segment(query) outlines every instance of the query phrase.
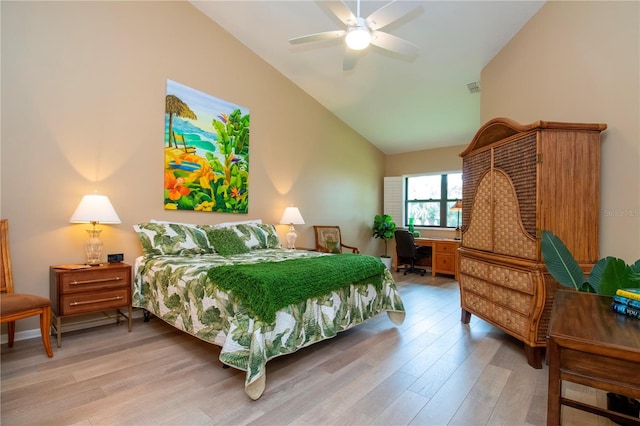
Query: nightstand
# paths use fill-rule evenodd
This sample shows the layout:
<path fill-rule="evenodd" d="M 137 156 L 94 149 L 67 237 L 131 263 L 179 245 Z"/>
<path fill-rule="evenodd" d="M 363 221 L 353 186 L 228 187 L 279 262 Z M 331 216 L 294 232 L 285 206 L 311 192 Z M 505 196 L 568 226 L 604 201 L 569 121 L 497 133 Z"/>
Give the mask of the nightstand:
<path fill-rule="evenodd" d="M 54 266 L 50 267 L 50 297 L 52 305 L 52 326 L 57 334 L 57 347 L 61 347 L 62 318 L 111 310 L 116 310 L 116 322 L 119 323 L 121 316 L 127 319 L 129 333 L 132 329 L 131 280 L 132 266 L 124 263 L 113 263 L 84 269 L 61 269 Z M 128 315 L 123 314 L 119 309 L 127 307 Z"/>

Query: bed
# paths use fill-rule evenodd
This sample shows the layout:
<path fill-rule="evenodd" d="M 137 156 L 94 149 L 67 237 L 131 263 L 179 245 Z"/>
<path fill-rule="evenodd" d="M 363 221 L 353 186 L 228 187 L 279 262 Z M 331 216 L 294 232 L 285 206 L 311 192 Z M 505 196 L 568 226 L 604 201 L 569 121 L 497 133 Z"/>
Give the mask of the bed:
<path fill-rule="evenodd" d="M 274 226 L 258 222 L 211 225 L 180 224 L 152 221 L 134 226 L 140 240 L 144 254 L 135 261 L 133 285 L 133 307 L 142 308 L 171 325 L 198 338 L 221 347 L 219 359 L 223 364 L 245 371 L 245 392 L 253 400 L 260 398 L 266 387 L 266 365 L 269 360 L 332 337 L 385 311 L 393 323 L 399 326 L 404 320 L 405 314 L 402 301 L 390 273 L 376 257 L 352 254 L 331 254 L 308 251 L 282 249 Z"/>

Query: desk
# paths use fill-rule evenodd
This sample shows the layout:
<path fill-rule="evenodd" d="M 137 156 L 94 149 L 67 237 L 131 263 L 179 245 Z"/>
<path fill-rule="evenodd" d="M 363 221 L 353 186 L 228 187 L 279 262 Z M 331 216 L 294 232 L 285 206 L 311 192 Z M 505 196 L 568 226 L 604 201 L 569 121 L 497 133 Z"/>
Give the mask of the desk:
<path fill-rule="evenodd" d="M 561 404 L 606 417 L 614 421 L 629 423 L 632 419 L 640 426 L 640 419 L 622 415 L 609 410 L 566 398 L 562 396 L 562 380 L 568 381 L 603 390 L 629 396 L 633 398 L 640 398 L 640 320 L 610 311 L 611 297 L 572 291 L 562 290 L 556 292 L 549 328 L 549 341 L 547 347 L 547 356 L 549 368 L 547 425 L 559 425 L 561 420 Z"/>
<path fill-rule="evenodd" d="M 460 240 L 440 238 L 421 238 L 415 238 L 416 245 L 421 246 L 427 246 L 432 247 L 432 266 L 431 264 L 432 277 L 437 273 L 442 273 L 452 275 L 458 280 L 458 249 L 460 246 Z M 398 268 L 397 252 L 394 249 L 393 258 L 393 264 L 395 268 Z"/>

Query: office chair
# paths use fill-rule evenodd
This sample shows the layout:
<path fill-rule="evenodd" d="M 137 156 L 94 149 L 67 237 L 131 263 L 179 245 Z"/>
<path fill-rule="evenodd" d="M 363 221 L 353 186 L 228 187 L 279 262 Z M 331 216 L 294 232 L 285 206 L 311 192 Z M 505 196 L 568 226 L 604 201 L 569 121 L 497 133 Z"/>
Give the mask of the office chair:
<path fill-rule="evenodd" d="M 410 266 L 402 268 L 405 276 L 409 272 L 418 273 L 422 276 L 426 274 L 426 269 L 420 268 L 415 266 L 416 262 L 418 259 L 431 257 L 432 247 L 420 247 L 416 245 L 413 235 L 409 232 L 405 230 L 396 230 L 395 233 L 397 260 L 398 258 L 398 265 L 396 265 L 396 272 L 400 272 L 400 264 L 409 264 Z"/>

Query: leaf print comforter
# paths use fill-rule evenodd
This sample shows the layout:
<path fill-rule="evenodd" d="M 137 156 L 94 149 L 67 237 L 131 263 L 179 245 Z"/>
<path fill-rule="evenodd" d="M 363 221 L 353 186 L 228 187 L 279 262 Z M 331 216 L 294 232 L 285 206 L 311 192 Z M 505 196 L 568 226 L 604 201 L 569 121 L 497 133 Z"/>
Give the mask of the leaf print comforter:
<path fill-rule="evenodd" d="M 254 318 L 232 293 L 223 291 L 207 278 L 207 273 L 213 266 L 283 261 L 288 259 L 330 255 L 322 253 L 295 250 L 275 249 L 263 249 L 226 257 L 214 254 L 185 256 L 151 256 L 141 257 L 136 260 L 133 288 L 133 306 L 145 309 L 175 327 L 208 342 L 221 346 L 219 359 L 223 363 L 246 372 L 245 391 L 251 399 L 258 399 L 264 391 L 266 382 L 266 364 L 269 360 L 332 337 L 382 312 L 386 311 L 394 324 L 402 324 L 405 314 L 403 304 L 390 272 L 385 268 L 382 289 L 378 291 L 374 284 L 351 284 L 324 295 L 291 305 L 277 311 L 275 321 L 267 323 Z"/>

